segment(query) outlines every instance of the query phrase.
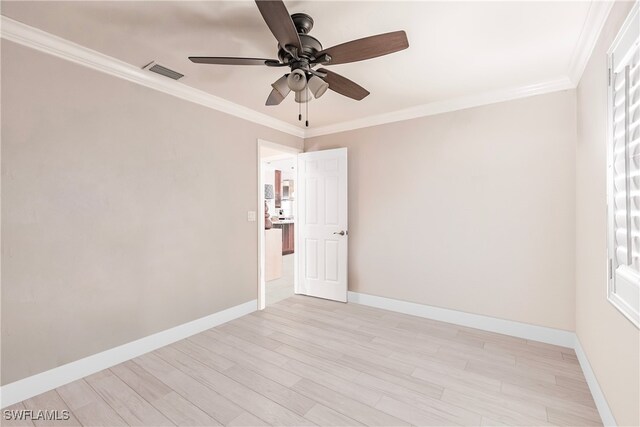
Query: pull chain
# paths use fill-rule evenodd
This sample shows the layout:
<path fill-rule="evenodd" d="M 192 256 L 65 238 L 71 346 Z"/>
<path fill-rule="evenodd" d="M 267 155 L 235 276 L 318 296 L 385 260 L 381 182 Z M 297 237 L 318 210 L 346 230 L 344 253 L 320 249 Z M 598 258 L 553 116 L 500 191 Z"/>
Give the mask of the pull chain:
<path fill-rule="evenodd" d="M 302 121 L 301 107 L 300 103 L 298 103 L 299 107 L 299 117 L 298 115 L 299 121 Z"/>
<path fill-rule="evenodd" d="M 309 98 L 309 89 L 307 84 L 306 89 L 306 120 L 305 124 L 307 128 L 309 125 L 309 114 L 308 110 Z"/>

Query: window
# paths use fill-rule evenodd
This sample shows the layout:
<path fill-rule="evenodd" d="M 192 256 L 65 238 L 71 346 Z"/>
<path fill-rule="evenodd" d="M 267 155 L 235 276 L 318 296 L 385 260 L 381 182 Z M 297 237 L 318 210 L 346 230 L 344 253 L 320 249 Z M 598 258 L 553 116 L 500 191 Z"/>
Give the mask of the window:
<path fill-rule="evenodd" d="M 638 12 L 638 3 L 636 3 L 621 29 L 608 53 L 609 54 L 608 165 L 608 247 L 609 265 L 608 300 L 640 329 L 640 24 Z"/>

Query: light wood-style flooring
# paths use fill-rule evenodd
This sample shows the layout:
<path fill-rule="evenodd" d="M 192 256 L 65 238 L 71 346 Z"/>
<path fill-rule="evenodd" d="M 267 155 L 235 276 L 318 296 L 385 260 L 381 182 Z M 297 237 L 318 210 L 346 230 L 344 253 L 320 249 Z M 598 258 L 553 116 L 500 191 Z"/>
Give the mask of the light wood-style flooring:
<path fill-rule="evenodd" d="M 601 421 L 573 350 L 353 304 L 344 304 L 306 297 L 294 296 L 254 313 L 15 405 L 8 409 L 68 409 L 72 413 L 68 425 L 208 425 L 256 426 L 269 425 L 375 426 L 434 425 L 601 425 Z M 35 425 L 48 425 L 52 422 L 36 422 Z M 13 425 L 17 423 L 4 421 L 1 425 Z"/>
<path fill-rule="evenodd" d="M 290 297 L 294 295 L 294 254 L 290 254 L 282 256 L 282 275 L 280 278 L 265 282 L 266 289 L 265 296 L 265 301 L 267 306 L 271 305 L 282 300 Z"/>

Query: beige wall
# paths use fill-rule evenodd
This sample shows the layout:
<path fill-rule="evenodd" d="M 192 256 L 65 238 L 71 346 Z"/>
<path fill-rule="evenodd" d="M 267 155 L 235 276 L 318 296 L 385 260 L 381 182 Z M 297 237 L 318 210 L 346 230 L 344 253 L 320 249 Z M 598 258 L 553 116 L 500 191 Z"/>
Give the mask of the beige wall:
<path fill-rule="evenodd" d="M 390 124 L 308 139 L 304 142 L 307 150 L 349 147 L 349 289 L 353 291 L 568 330 L 574 330 L 575 264 L 575 162 L 576 128 L 575 91 L 565 91 Z"/>
<path fill-rule="evenodd" d="M 2 385 L 256 298 L 257 275 L 256 222 L 247 222 L 247 210 L 257 210 L 257 138 L 302 147 L 302 140 L 2 40 Z"/>
<path fill-rule="evenodd" d="M 633 3 L 629 2 L 618 2 L 614 6 L 577 89 L 578 133 L 576 180 L 577 200 L 576 231 L 576 332 L 608 402 L 619 425 L 640 425 L 640 348 L 639 331 L 606 300 L 607 266 L 606 163 L 607 71 L 606 53 Z"/>
<path fill-rule="evenodd" d="M 246 221 L 246 212 L 256 207 L 256 137 L 300 148 L 301 140 L 2 40 L 2 385 L 10 382 L 256 298 L 256 225 Z M 606 222 L 605 203 L 606 51 L 632 4 L 616 3 L 577 90 L 561 92 L 306 140 L 306 150 L 349 147 L 350 183 L 350 290 L 568 330 L 575 329 L 619 425 L 638 425 L 640 339 L 638 331 L 606 301 Z"/>

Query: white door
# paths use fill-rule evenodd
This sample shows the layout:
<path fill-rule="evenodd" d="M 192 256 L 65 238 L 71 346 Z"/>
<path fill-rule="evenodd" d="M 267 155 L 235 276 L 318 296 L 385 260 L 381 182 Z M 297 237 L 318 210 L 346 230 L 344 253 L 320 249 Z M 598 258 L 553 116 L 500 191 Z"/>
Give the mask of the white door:
<path fill-rule="evenodd" d="M 336 149 L 298 154 L 298 184 L 297 194 L 298 216 L 297 238 L 298 266 L 298 293 L 344 302 L 347 302 L 347 260 L 348 238 L 347 215 L 347 148 Z"/>

